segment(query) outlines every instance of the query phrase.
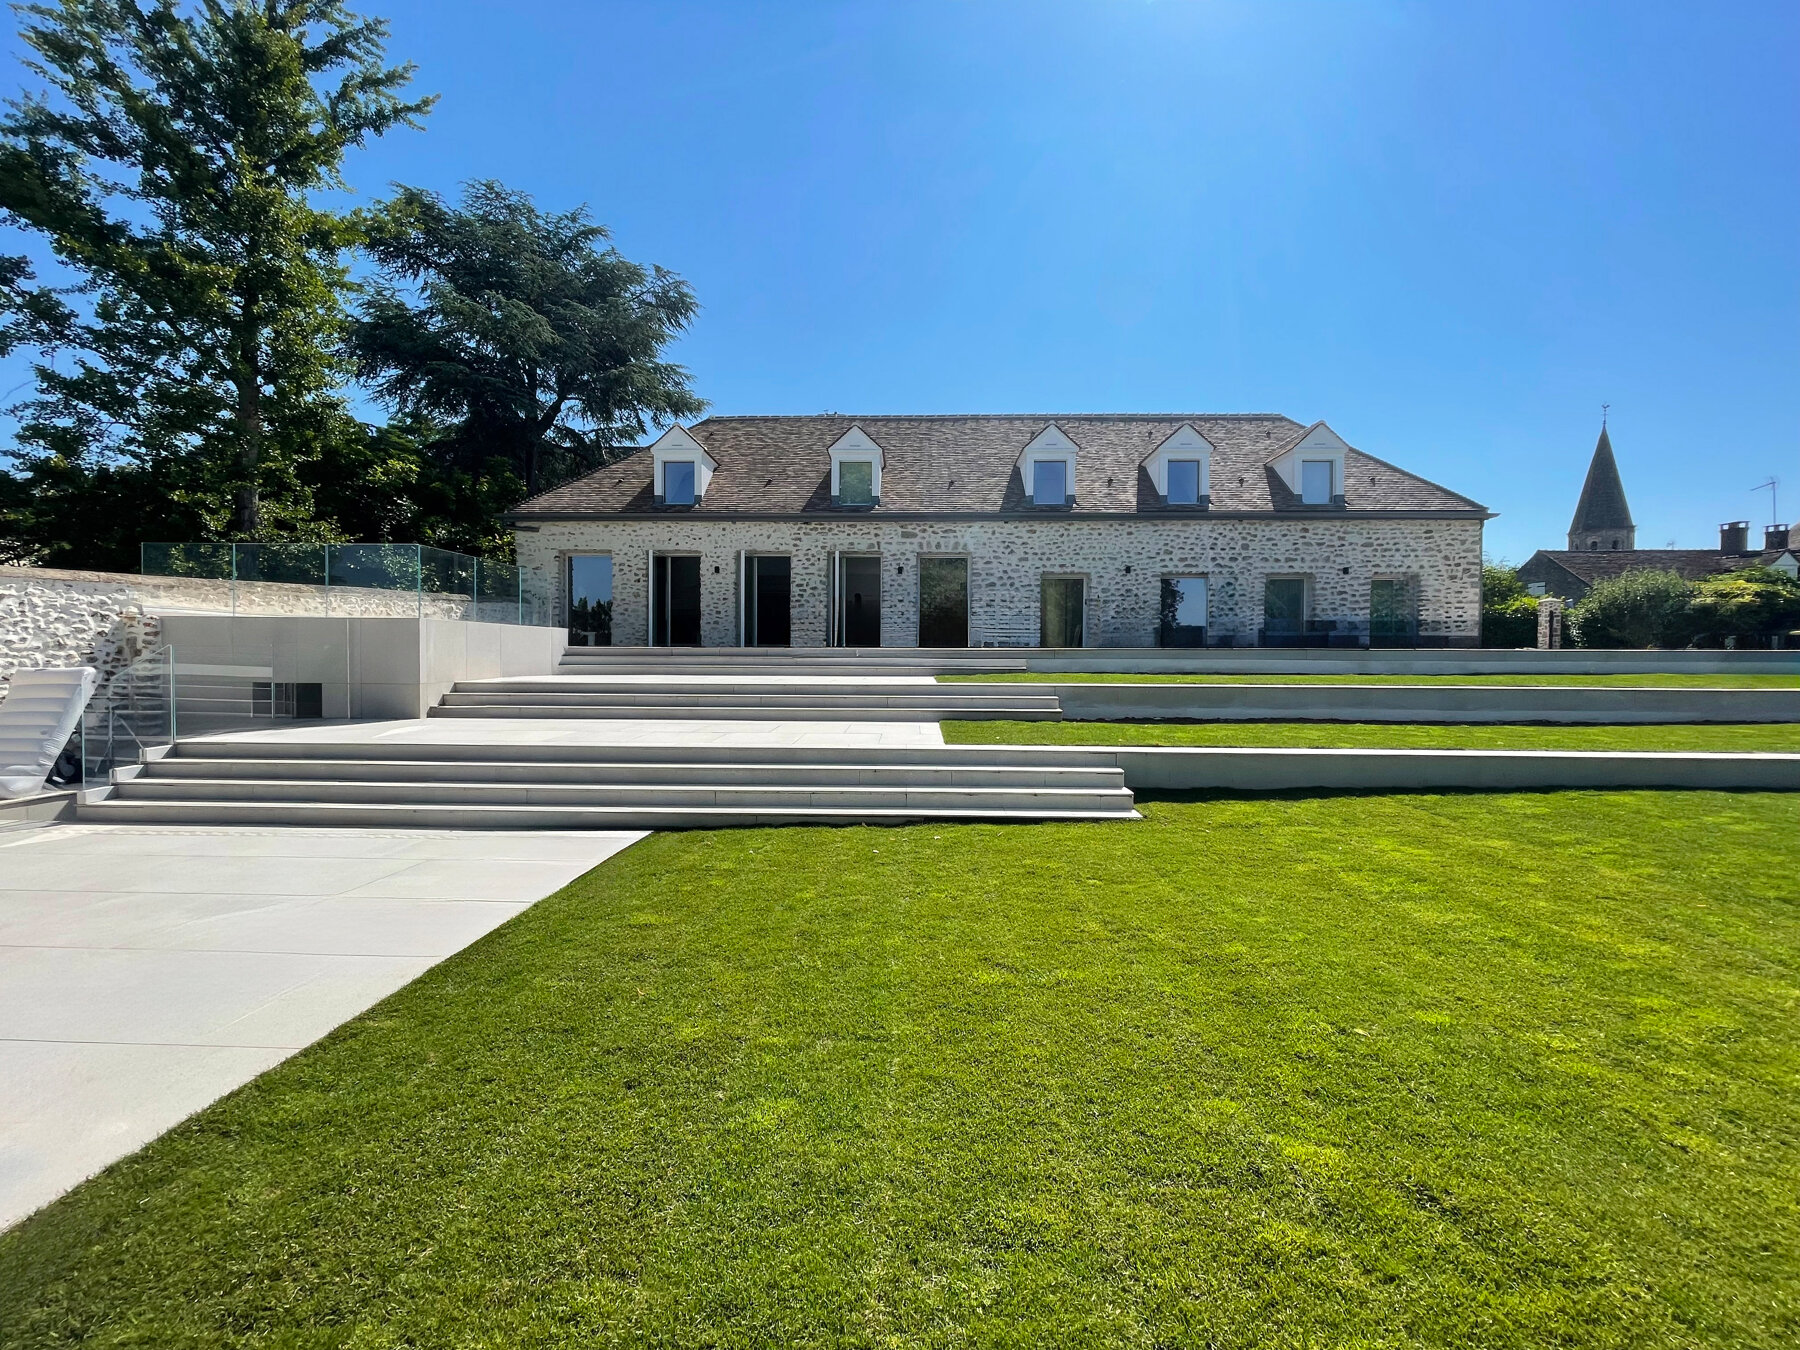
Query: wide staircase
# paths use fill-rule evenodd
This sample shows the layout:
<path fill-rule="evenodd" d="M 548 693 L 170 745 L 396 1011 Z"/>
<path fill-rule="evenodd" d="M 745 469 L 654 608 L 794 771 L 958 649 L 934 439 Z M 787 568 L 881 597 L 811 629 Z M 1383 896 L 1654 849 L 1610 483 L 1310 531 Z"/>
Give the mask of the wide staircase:
<path fill-rule="evenodd" d="M 82 819 L 122 822 L 457 828 L 659 829 L 791 824 L 901 823 L 911 821 L 1037 821 L 1135 818 L 1134 800 L 1119 771 L 1075 750 L 978 746 L 910 747 L 828 747 L 590 746 L 561 744 L 293 742 L 222 739 L 181 740 L 170 754 L 116 783 L 109 797 L 81 808 Z"/>
<path fill-rule="evenodd" d="M 939 673 L 1019 670 L 1023 663 L 967 652 L 935 654 L 889 649 L 791 649 L 571 648 L 554 676 L 458 682 L 429 713 L 432 717 L 838 721 L 1058 720 L 1062 713 L 1055 695 L 1020 692 L 1017 687 L 971 683 L 940 684 L 932 677 Z"/>
<path fill-rule="evenodd" d="M 979 684 L 937 685 L 929 677 L 941 669 L 1002 670 L 992 658 L 941 661 L 914 653 L 759 654 L 572 649 L 559 676 L 467 682 L 456 686 L 432 712 L 433 719 L 465 719 L 466 733 L 435 724 L 407 724 L 391 739 L 321 728 L 300 740 L 269 734 L 180 740 L 165 757 L 118 774 L 109 793 L 82 803 L 82 819 L 117 822 L 445 828 L 662 829 L 760 825 L 1135 819 L 1134 800 L 1121 771 L 1076 748 L 881 743 L 887 731 L 809 733 L 792 745 L 726 723 L 935 722 L 944 718 L 1058 718 L 1055 697 L 989 692 Z M 625 737 L 593 719 L 711 724 Z"/>

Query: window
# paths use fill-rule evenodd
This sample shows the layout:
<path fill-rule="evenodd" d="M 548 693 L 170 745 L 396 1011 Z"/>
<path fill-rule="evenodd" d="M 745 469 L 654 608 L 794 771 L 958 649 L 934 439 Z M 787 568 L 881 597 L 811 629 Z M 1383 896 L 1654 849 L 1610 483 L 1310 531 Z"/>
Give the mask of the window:
<path fill-rule="evenodd" d="M 1409 646 L 1416 636 L 1409 584 L 1402 578 L 1376 578 L 1371 582 L 1369 631 L 1371 646 Z"/>
<path fill-rule="evenodd" d="M 1067 496 L 1066 485 L 1067 466 L 1062 460 L 1039 460 L 1034 465 L 1032 498 L 1037 506 L 1060 506 L 1065 504 Z"/>
<path fill-rule="evenodd" d="M 1198 460 L 1170 460 L 1167 464 L 1167 502 L 1172 505 L 1195 505 L 1199 502 L 1200 466 Z"/>
<path fill-rule="evenodd" d="M 567 602 L 568 640 L 570 646 L 610 646 L 612 641 L 613 561 L 611 555 L 572 555 L 567 558 L 568 570 Z"/>
<path fill-rule="evenodd" d="M 1307 460 L 1301 463 L 1301 491 L 1302 503 L 1310 505 L 1329 505 L 1332 498 L 1332 465 L 1330 461 Z"/>
<path fill-rule="evenodd" d="M 1265 634 L 1271 637 L 1295 637 L 1304 632 L 1306 617 L 1306 586 L 1304 578 L 1291 577 L 1287 578 L 1268 578 L 1265 584 Z"/>
<path fill-rule="evenodd" d="M 1161 578 L 1159 641 L 1162 647 L 1201 647 L 1205 645 L 1207 617 L 1207 578 L 1200 576 L 1176 576 Z"/>
<path fill-rule="evenodd" d="M 695 465 L 693 461 L 668 461 L 665 466 L 665 505 L 693 505 L 695 501 Z"/>
<path fill-rule="evenodd" d="M 845 460 L 838 465 L 839 479 L 839 503 L 846 506 L 865 506 L 873 504 L 873 465 L 871 461 L 853 461 Z"/>
<path fill-rule="evenodd" d="M 1084 646 L 1084 627 L 1085 583 L 1082 577 L 1046 576 L 1041 579 L 1041 614 L 1040 645 L 1049 648 L 1078 648 Z"/>

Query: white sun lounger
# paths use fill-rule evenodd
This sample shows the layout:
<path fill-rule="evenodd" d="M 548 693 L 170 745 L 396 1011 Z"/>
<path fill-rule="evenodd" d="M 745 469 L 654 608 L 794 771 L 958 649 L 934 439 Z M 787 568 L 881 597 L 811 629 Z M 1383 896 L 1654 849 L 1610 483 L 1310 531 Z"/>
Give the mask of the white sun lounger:
<path fill-rule="evenodd" d="M 98 680 L 95 669 L 87 667 L 60 669 L 38 669 L 18 672 L 12 677 L 6 698 L 0 702 L 0 799 L 31 796 L 41 791 L 59 755 L 73 733 Z"/>

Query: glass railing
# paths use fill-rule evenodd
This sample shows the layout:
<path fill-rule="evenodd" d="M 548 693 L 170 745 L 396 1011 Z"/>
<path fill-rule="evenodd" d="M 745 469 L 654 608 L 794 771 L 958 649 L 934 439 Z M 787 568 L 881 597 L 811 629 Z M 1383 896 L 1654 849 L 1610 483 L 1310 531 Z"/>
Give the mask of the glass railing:
<path fill-rule="evenodd" d="M 167 605 L 237 614 L 429 617 L 524 625 L 549 624 L 549 590 L 527 568 L 416 544 L 189 543 L 143 543 L 140 570 L 145 577 L 169 578 Z"/>
<path fill-rule="evenodd" d="M 83 778 L 89 787 L 104 784 L 115 768 L 145 762 L 152 751 L 173 744 L 177 727 L 175 662 L 173 647 L 163 645 L 116 673 L 91 697 L 83 713 L 81 727 Z"/>

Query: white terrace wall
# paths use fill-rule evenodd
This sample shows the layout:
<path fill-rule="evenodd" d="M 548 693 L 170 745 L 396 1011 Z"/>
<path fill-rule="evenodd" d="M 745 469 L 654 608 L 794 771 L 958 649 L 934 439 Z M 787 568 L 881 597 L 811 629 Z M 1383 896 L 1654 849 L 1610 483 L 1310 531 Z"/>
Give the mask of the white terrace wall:
<path fill-rule="evenodd" d="M 737 642 L 738 551 L 786 554 L 793 558 L 792 624 L 795 646 L 822 646 L 827 640 L 830 556 L 834 550 L 881 554 L 883 645 L 917 645 L 919 557 L 966 556 L 969 560 L 971 643 L 1036 644 L 1038 631 L 1042 574 L 1083 575 L 1088 583 L 1087 641 L 1089 646 L 1150 647 L 1157 643 L 1160 576 L 1204 573 L 1209 579 L 1210 628 L 1252 644 L 1262 623 L 1263 585 L 1269 576 L 1301 574 L 1310 579 L 1314 617 L 1368 620 L 1371 581 L 1397 577 L 1410 583 L 1423 637 L 1471 647 L 1479 642 L 1481 522 L 1465 520 L 1387 519 L 1135 521 L 1025 520 L 906 522 L 864 517 L 769 521 L 710 521 L 663 516 L 640 521 L 551 522 L 517 533 L 518 563 L 554 579 L 553 614 L 562 614 L 568 553 L 612 553 L 614 574 L 613 636 L 617 645 L 642 645 L 647 631 L 647 561 L 650 550 L 695 553 L 701 556 L 702 642 L 711 647 Z"/>

